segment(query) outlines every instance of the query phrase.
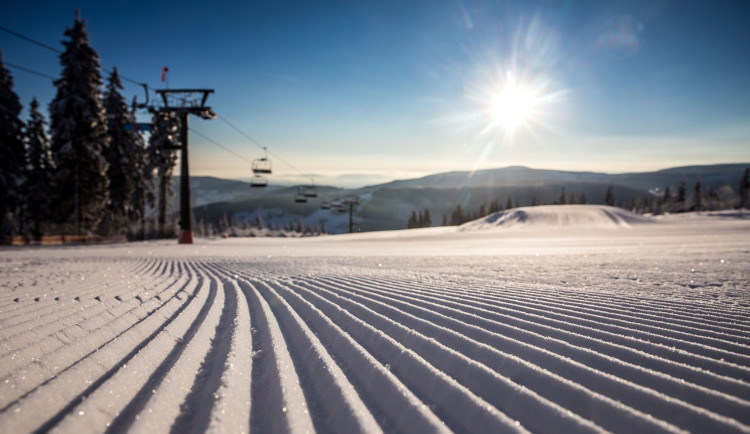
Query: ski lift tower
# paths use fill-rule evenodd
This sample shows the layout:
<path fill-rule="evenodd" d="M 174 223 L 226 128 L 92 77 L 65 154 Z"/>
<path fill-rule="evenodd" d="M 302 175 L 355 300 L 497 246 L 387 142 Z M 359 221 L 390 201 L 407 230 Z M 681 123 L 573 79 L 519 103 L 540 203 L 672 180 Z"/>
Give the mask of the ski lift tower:
<path fill-rule="evenodd" d="M 214 89 L 163 89 L 155 92 L 162 97 L 163 105 L 158 111 L 174 113 L 179 116 L 181 123 L 181 154 L 180 158 L 181 164 L 180 178 L 181 183 L 180 196 L 180 227 L 179 244 L 193 244 L 193 239 L 188 158 L 188 115 L 192 114 L 205 119 L 214 119 L 218 116 L 205 104 L 208 96 L 213 93 Z"/>

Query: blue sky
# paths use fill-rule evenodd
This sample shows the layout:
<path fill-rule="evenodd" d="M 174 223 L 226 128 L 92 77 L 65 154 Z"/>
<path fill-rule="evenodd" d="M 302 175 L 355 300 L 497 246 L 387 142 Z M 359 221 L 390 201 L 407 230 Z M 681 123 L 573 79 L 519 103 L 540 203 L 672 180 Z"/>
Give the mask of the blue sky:
<path fill-rule="evenodd" d="M 321 182 L 335 182 L 331 177 L 357 173 L 345 183 L 366 183 L 453 170 L 469 170 L 521 164 L 537 168 L 615 172 L 650 170 L 680 165 L 745 162 L 750 160 L 750 1 L 504 1 L 438 1 L 404 1 L 194 2 L 19 2 L 4 5 L 1 26 L 58 48 L 66 26 L 72 25 L 77 7 L 87 23 L 92 45 L 99 52 L 104 68 L 118 67 L 122 75 L 159 89 L 162 66 L 169 66 L 169 87 L 214 88 L 209 103 L 215 111 L 284 159 L 275 165 L 278 178 L 312 174 Z M 191 174 L 247 178 L 251 161 L 263 151 L 221 121 L 191 120 L 191 127 L 236 152 L 242 159 L 196 135 L 191 136 Z M 55 76 L 61 71 L 57 54 L 0 31 L 4 61 Z M 513 130 L 496 118 L 493 101 L 512 81 L 534 98 L 533 106 Z M 35 94 L 44 106 L 55 96 L 51 81 L 10 67 L 19 96 L 26 105 Z M 125 96 L 144 98 L 136 85 L 127 84 Z"/>

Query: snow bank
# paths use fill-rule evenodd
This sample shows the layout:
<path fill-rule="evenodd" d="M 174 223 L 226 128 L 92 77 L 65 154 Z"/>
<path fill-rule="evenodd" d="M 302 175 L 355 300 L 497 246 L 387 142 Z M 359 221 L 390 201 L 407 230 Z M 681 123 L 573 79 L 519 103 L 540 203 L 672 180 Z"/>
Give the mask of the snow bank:
<path fill-rule="evenodd" d="M 552 205 L 549 206 L 524 207 L 498 212 L 477 220 L 465 224 L 459 227 L 459 231 L 471 231 L 504 228 L 524 228 L 547 229 L 570 227 L 585 228 L 624 228 L 639 224 L 652 223 L 650 219 L 619 208 L 599 205 Z"/>

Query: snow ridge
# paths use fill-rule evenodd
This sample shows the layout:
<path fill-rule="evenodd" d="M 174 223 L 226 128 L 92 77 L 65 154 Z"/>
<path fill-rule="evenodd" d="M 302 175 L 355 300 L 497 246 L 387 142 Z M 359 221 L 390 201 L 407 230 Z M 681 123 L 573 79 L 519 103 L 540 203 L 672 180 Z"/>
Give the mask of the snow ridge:
<path fill-rule="evenodd" d="M 545 205 L 547 206 L 524 207 L 501 211 L 460 226 L 459 230 L 466 231 L 486 230 L 500 228 L 527 229 L 531 228 L 548 230 L 556 228 L 627 228 L 632 225 L 645 224 L 653 221 L 645 217 L 615 207 L 600 205 Z"/>

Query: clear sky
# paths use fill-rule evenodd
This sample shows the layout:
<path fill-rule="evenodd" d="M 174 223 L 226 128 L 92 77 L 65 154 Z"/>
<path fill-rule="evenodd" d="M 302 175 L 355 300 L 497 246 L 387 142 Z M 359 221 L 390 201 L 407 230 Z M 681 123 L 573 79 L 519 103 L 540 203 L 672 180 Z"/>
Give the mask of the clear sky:
<path fill-rule="evenodd" d="M 276 161 L 276 177 L 313 173 L 320 182 L 335 182 L 328 177 L 350 174 L 369 176 L 341 178 L 340 183 L 369 183 L 446 171 L 524 165 L 537 168 L 614 172 L 643 171 L 681 165 L 750 162 L 750 2 L 745 0 L 523 1 L 325 1 L 148 2 L 64 1 L 4 2 L 1 26 L 60 49 L 64 29 L 72 24 L 78 7 L 87 23 L 92 45 L 99 53 L 105 69 L 116 65 L 123 76 L 162 89 L 161 68 L 167 65 L 169 88 L 215 88 L 208 102 L 212 108 L 292 166 Z M 192 118 L 190 127 L 232 150 L 235 155 L 194 134 L 191 138 L 191 174 L 227 177 L 250 177 L 250 160 L 261 156 L 262 150 L 220 120 L 206 121 Z M 4 61 L 58 77 L 60 70 L 58 54 L 0 31 Z M 27 105 L 35 94 L 45 107 L 55 94 L 50 80 L 10 67 L 21 102 Z M 144 94 L 137 86 L 126 83 L 125 98 Z"/>

